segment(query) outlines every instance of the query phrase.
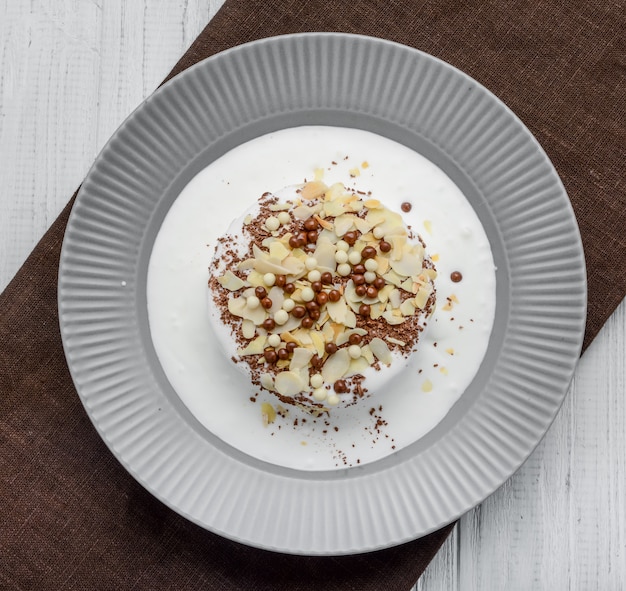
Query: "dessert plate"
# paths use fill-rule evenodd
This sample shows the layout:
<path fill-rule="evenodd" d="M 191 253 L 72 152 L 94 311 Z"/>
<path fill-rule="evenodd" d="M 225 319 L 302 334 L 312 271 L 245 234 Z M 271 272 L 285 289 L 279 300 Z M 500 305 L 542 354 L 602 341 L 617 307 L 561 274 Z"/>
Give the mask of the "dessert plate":
<path fill-rule="evenodd" d="M 76 388 L 97 431 L 124 467 L 149 491 L 174 510 L 208 530 L 243 543 L 275 551 L 312 555 L 350 554 L 380 549 L 418 538 L 458 518 L 502 485 L 532 452 L 552 422 L 566 394 L 581 348 L 585 319 L 586 293 L 584 257 L 578 229 L 566 192 L 545 153 L 520 121 L 495 97 L 464 73 L 420 51 L 379 39 L 341 34 L 313 33 L 270 38 L 233 48 L 193 66 L 156 91 L 124 122 L 100 154 L 80 190 L 67 227 L 59 268 L 59 317 L 65 353 Z M 172 203 L 194 176 L 221 155 L 251 139 L 273 131 L 303 125 L 325 125 L 363 129 L 397 141 L 432 161 L 459 186 L 485 227 L 496 266 L 496 315 L 488 350 L 473 383 L 435 429 L 404 449 L 367 465 L 332 471 L 300 471 L 257 460 L 217 438 L 191 414 L 168 382 L 151 342 L 146 301 L 147 268 L 155 238 Z"/>

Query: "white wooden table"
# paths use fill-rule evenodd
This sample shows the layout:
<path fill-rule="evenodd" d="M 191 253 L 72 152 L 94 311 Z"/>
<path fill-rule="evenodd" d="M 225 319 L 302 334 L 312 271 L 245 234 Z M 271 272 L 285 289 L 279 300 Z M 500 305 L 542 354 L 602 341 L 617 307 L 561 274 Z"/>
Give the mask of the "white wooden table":
<path fill-rule="evenodd" d="M 31 2 L 0 0 L 0 115 L 0 289 L 6 285 L 82 179 L 101 147 L 125 117 L 153 90 L 220 6 L 222 0 L 35 0 Z M 465 516 L 419 582 L 418 590 L 520 590 L 541 589 L 626 590 L 626 307 L 623 303 L 580 362 L 568 398 L 546 437 L 519 472 L 482 505 Z"/>

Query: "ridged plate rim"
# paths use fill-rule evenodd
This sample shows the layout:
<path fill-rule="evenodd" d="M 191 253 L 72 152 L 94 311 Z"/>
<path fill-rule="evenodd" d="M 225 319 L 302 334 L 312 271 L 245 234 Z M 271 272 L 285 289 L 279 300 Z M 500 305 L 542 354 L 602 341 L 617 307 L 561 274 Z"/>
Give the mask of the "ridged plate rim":
<path fill-rule="evenodd" d="M 351 554 L 381 549 L 421 537 L 456 519 L 490 495 L 514 473 L 543 437 L 565 397 L 582 345 L 586 306 L 586 279 L 582 245 L 572 208 L 555 170 L 534 137 L 501 101 L 461 71 L 423 52 L 382 39 L 336 33 L 308 33 L 269 38 L 236 47 L 198 63 L 164 85 L 136 109 L 107 143 L 82 185 L 68 223 L 59 266 L 59 321 L 68 366 L 82 402 L 98 433 L 125 468 L 152 494 L 194 523 L 230 539 L 269 550 L 308 555 Z M 244 459 L 204 435 L 191 418 L 165 395 L 142 323 L 141 277 L 147 265 L 145 251 L 154 217 L 163 213 L 165 195 L 211 145 L 236 145 L 245 129 L 258 130 L 283 115 L 288 119 L 318 122 L 330 117 L 356 126 L 366 119 L 406 131 L 439 151 L 470 179 L 497 226 L 494 239 L 502 240 L 503 264 L 499 279 L 506 297 L 497 303 L 504 312 L 501 349 L 491 356 L 493 368 L 479 397 L 436 442 L 399 462 L 371 471 L 354 468 L 337 477 L 267 469 L 265 464 Z"/>

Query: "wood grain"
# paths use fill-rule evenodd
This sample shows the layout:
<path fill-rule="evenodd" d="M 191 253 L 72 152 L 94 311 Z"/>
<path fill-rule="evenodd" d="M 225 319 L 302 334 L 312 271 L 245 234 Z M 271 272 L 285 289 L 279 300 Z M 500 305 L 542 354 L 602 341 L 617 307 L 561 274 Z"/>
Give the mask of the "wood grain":
<path fill-rule="evenodd" d="M 0 112 L 0 285 L 3 289 L 89 169 L 95 157 L 120 123 L 156 86 L 220 6 L 222 0 L 150 0 L 129 2 L 122 0 L 37 0 L 29 3 L 2 0 L 0 8 Z M 522 467 L 500 490 L 464 517 L 417 585 L 419 591 L 463 591 L 551 589 L 626 590 L 626 307 L 623 303 L 582 359 L 563 408 L 543 441 Z"/>

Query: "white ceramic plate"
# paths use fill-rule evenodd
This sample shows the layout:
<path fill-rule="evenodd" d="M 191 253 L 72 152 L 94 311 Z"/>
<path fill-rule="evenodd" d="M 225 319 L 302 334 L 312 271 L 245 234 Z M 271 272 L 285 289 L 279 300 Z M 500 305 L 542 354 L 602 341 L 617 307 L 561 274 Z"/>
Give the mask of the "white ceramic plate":
<path fill-rule="evenodd" d="M 502 103 L 472 79 L 443 62 L 412 49 L 378 39 L 338 34 L 316 33 L 266 39 L 229 50 L 192 67 L 159 89 L 126 120 L 104 149 L 81 188 L 67 228 L 59 270 L 59 316 L 65 352 L 77 390 L 98 432 L 126 469 L 153 494 L 176 511 L 209 530 L 247 544 L 278 551 L 314 555 L 346 554 L 376 550 L 417 538 L 447 524 L 486 498 L 519 467 L 544 435 L 562 403 L 580 351 L 584 329 L 586 296 L 584 256 L 570 202 L 551 164 L 531 134 Z M 297 471 L 257 460 L 224 443 L 196 420 L 170 386 L 151 343 L 146 306 L 147 267 L 155 237 L 172 201 L 198 172 L 228 150 L 264 133 L 300 125 L 334 125 L 368 130 L 402 143 L 431 160 L 457 184 L 474 208 L 488 236 L 497 268 L 497 311 L 489 349 L 474 381 L 441 423 L 414 444 L 366 466 L 323 472 Z"/>

